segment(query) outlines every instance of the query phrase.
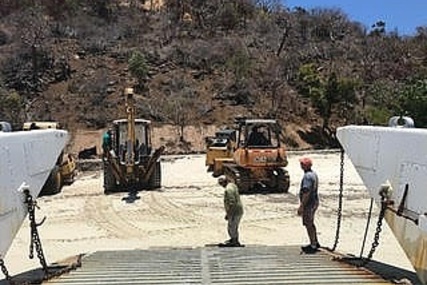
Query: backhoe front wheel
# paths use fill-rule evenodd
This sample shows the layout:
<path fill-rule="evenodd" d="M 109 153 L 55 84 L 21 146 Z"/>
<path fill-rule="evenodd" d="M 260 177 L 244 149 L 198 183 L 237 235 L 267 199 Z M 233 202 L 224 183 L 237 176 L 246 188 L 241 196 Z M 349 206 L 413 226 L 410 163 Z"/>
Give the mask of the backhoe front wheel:
<path fill-rule="evenodd" d="M 277 181 L 276 186 L 277 184 L 277 192 L 282 193 L 288 193 L 290 186 L 290 179 L 289 172 L 286 170 L 281 169 L 276 177 Z"/>

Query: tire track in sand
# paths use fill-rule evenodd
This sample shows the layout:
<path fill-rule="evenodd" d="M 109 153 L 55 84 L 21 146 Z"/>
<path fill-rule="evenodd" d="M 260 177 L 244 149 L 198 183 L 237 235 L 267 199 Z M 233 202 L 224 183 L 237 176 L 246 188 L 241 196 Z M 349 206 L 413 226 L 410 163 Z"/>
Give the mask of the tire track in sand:
<path fill-rule="evenodd" d="M 113 202 L 117 200 L 116 195 L 91 197 L 86 201 L 84 213 L 91 225 L 107 232 L 109 237 L 124 238 L 139 238 L 146 232 L 132 223 L 132 220 L 125 216 L 130 213 L 124 207 L 122 211 L 116 211 L 114 207 Z M 140 214 L 136 214 L 136 216 L 143 216 Z"/>

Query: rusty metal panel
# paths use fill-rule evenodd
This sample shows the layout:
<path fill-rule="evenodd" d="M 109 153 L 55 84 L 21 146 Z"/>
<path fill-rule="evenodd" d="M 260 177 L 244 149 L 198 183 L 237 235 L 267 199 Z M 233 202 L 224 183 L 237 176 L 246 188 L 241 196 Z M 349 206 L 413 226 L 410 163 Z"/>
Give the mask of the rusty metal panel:
<path fill-rule="evenodd" d="M 68 285 L 117 284 L 233 284 L 239 285 L 262 284 L 369 284 L 393 284 L 369 271 L 336 260 L 332 255 L 325 251 L 310 255 L 301 254 L 298 246 L 249 246 L 244 248 L 224 248 L 210 247 L 191 249 L 161 249 L 97 252 L 85 256 L 82 260 L 82 266 L 76 270 L 57 279 L 48 281 L 42 284 Z"/>

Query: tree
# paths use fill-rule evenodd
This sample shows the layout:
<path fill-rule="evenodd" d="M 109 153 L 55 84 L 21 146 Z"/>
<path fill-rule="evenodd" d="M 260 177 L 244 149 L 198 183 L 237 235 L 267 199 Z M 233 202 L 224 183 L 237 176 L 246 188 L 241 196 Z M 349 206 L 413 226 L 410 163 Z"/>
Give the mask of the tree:
<path fill-rule="evenodd" d="M 133 52 L 128 62 L 130 74 L 136 79 L 137 83 L 137 89 L 140 90 L 143 88 L 144 82 L 146 80 L 148 73 L 148 68 L 146 60 L 143 54 L 137 51 Z"/>
<path fill-rule="evenodd" d="M 105 19 L 106 20 L 111 20 L 114 14 L 116 3 L 112 0 L 91 0 L 93 1 L 88 1 L 88 3 L 95 14 L 101 18 Z"/>
<path fill-rule="evenodd" d="M 179 142 L 185 142 L 184 129 L 190 122 L 190 114 L 187 110 L 188 105 L 193 105 L 194 101 L 191 100 L 187 97 L 177 96 L 171 99 L 166 100 L 164 107 L 165 114 L 169 122 L 178 127 Z"/>
<path fill-rule="evenodd" d="M 16 90 L 22 95 L 30 99 L 35 97 L 45 90 L 54 75 L 54 55 L 49 45 L 49 39 L 51 31 L 49 22 L 41 6 L 36 6 L 28 8 L 18 13 L 15 18 L 16 24 L 20 27 L 14 36 L 17 40 L 14 46 L 17 50 L 2 61 L 1 72 L 3 76 L 4 85 L 8 88 Z"/>
<path fill-rule="evenodd" d="M 0 87 L 0 117 L 4 120 L 9 122 L 13 124 L 20 124 L 21 122 L 22 116 L 24 109 L 23 99 L 18 93 L 13 91 L 9 92 L 4 89 Z"/>
<path fill-rule="evenodd" d="M 251 59 L 250 58 L 246 51 L 239 49 L 227 60 L 226 65 L 229 69 L 233 72 L 236 84 L 239 85 L 240 82 L 244 80 L 247 75 L 248 75 L 252 65 Z"/>
<path fill-rule="evenodd" d="M 231 2 L 226 2 L 223 6 L 220 12 L 219 18 L 221 24 L 227 32 L 232 30 L 236 28 L 240 22 L 240 18 L 237 9 L 236 5 L 232 2 L 230 1 Z"/>
<path fill-rule="evenodd" d="M 46 0 L 42 2 L 47 14 L 57 21 L 62 21 L 60 20 L 64 18 L 64 16 L 73 14 L 77 10 L 79 3 L 80 0 Z"/>
<path fill-rule="evenodd" d="M 171 78 L 169 86 L 164 91 L 165 97 L 161 100 L 163 117 L 170 123 L 178 128 L 179 141 L 185 143 L 184 128 L 189 125 L 200 119 L 201 115 L 197 101 L 197 93 L 185 78 L 181 76 Z"/>
<path fill-rule="evenodd" d="M 195 94 L 193 89 L 189 87 L 186 87 L 179 92 L 170 95 L 168 99 L 163 102 L 163 108 L 164 114 L 169 122 L 178 127 L 179 142 L 185 142 L 186 140 L 184 135 L 184 131 L 185 127 L 196 121 L 200 119 L 200 115 L 197 104 L 195 100 Z"/>
<path fill-rule="evenodd" d="M 383 21 L 378 21 L 370 27 L 372 28 L 372 29 L 370 34 L 374 36 L 384 36 L 386 33 L 386 23 Z"/>
<path fill-rule="evenodd" d="M 319 101 L 322 96 L 324 92 L 324 85 L 323 80 L 320 74 L 316 69 L 315 64 L 306 64 L 301 66 L 298 73 L 297 78 L 296 86 L 298 90 L 302 95 L 313 99 L 314 102 Z"/>
<path fill-rule="evenodd" d="M 315 66 L 314 64 L 309 64 L 301 66 L 298 78 L 297 87 L 298 91 L 304 96 L 310 98 L 312 104 L 323 119 L 323 123 L 322 127 L 324 131 L 329 130 L 329 122 L 334 109 L 340 110 L 345 114 L 354 110 L 354 105 L 357 101 L 356 93 L 357 81 L 344 78 L 340 79 L 335 72 L 332 72 L 325 78 Z"/>
<path fill-rule="evenodd" d="M 283 72 L 282 70 L 282 66 L 279 61 L 275 57 L 268 61 L 265 69 L 259 77 L 260 79 L 260 84 L 265 95 L 265 97 L 269 97 L 269 106 L 265 108 L 268 113 L 268 117 L 276 118 L 281 112 L 284 108 L 283 102 L 284 100 L 284 94 L 283 88 L 285 84 L 285 81 L 282 76 Z"/>
<path fill-rule="evenodd" d="M 366 91 L 366 99 L 364 102 L 363 111 L 363 115 L 364 119 L 369 123 L 377 125 L 384 125 L 388 120 L 391 116 L 395 115 L 394 110 L 399 109 L 399 101 L 398 97 L 399 91 L 397 90 L 401 89 L 400 84 L 397 84 L 388 80 L 376 80 L 371 84 L 367 86 Z"/>
<path fill-rule="evenodd" d="M 266 13 L 271 13 L 279 10 L 283 8 L 281 1 L 277 0 L 258 0 L 254 1 L 258 7 L 259 7 Z"/>
<path fill-rule="evenodd" d="M 400 104 L 400 110 L 395 110 L 401 115 L 408 115 L 412 117 L 418 127 L 427 127 L 427 116 L 426 112 L 427 108 L 427 79 L 415 79 L 405 84 L 400 92 L 399 100 Z"/>

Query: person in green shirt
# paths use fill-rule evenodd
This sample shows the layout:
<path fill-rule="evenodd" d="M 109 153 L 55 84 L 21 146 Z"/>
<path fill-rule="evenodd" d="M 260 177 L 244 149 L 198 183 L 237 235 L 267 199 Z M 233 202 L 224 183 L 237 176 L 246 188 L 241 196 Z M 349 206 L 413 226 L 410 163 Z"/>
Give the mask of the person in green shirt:
<path fill-rule="evenodd" d="M 111 150 L 112 144 L 112 131 L 113 130 L 109 129 L 104 133 L 102 141 L 103 154 L 103 157 L 105 157 L 106 153 Z"/>
<path fill-rule="evenodd" d="M 218 184 L 224 188 L 225 188 L 224 195 L 224 206 L 226 214 L 225 219 L 228 223 L 227 228 L 230 239 L 221 245 L 225 246 L 241 246 L 239 239 L 239 226 L 241 219 L 243 215 L 243 207 L 242 203 L 240 199 L 239 191 L 237 185 L 228 180 L 226 177 L 220 177 L 218 180 Z"/>

